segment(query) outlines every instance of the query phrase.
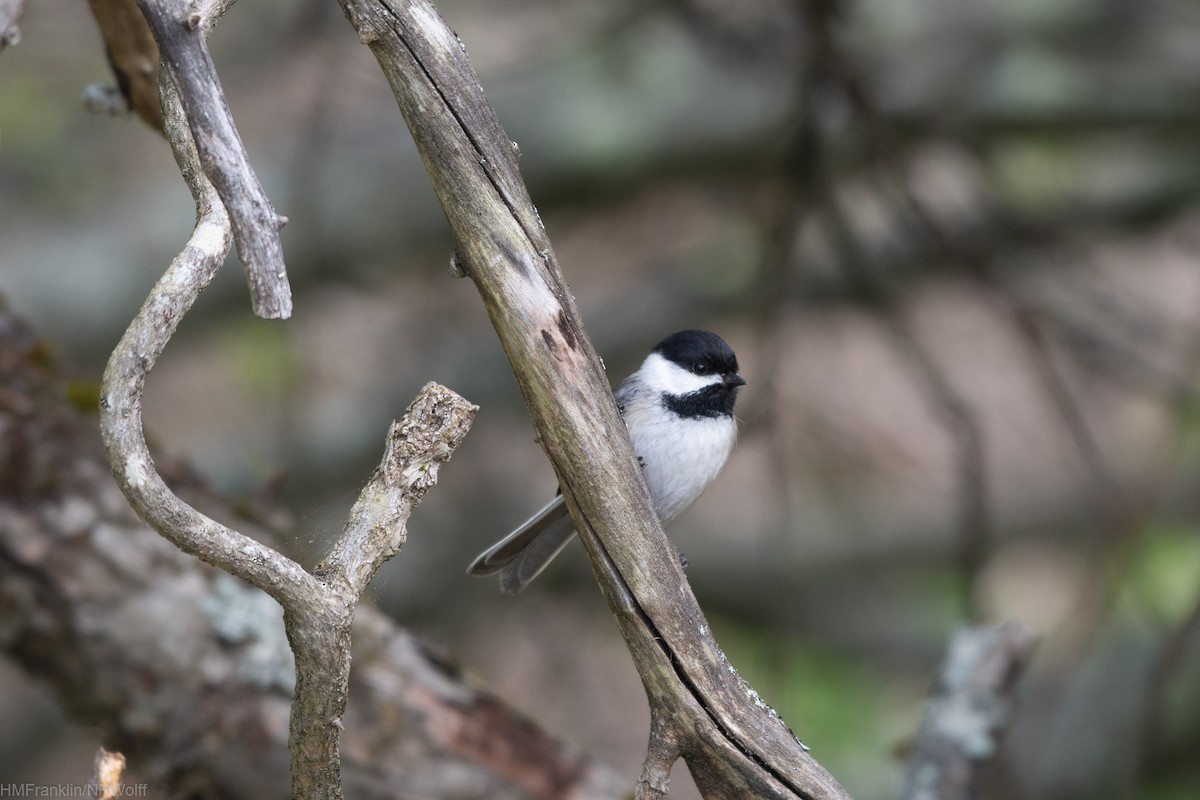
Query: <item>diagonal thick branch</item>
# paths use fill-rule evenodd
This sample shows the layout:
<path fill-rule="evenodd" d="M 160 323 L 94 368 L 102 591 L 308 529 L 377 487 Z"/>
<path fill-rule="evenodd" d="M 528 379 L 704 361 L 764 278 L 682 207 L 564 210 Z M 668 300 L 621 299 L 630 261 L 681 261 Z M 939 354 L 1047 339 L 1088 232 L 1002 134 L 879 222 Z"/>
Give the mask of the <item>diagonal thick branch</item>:
<path fill-rule="evenodd" d="M 598 358 L 588 339 L 549 242 L 519 174 L 516 151 L 485 98 L 461 44 L 431 4 L 422 0 L 340 0 L 349 20 L 378 59 L 414 137 L 455 236 L 459 267 L 474 280 L 513 368 L 541 442 L 554 467 L 598 579 L 642 677 L 656 722 L 655 737 L 671 739 L 671 748 L 652 746 L 639 795 L 660 792 L 664 763 L 682 753 L 705 797 L 843 798 L 847 795 L 728 663 L 714 640 L 654 512 Z"/>
<path fill-rule="evenodd" d="M 197 205 L 197 223 L 188 242 L 150 294 L 112 354 L 101 385 L 101 432 L 113 476 L 140 518 L 181 549 L 265 591 L 283 607 L 286 633 L 296 662 L 296 684 L 289 734 L 293 796 L 300 798 L 341 798 L 341 733 L 349 683 L 351 626 L 360 595 L 379 567 L 398 552 L 405 539 L 405 524 L 412 510 L 436 480 L 438 470 L 465 437 L 477 408 L 442 386 L 427 384 L 402 421 L 391 426 L 383 461 L 362 492 L 343 533 L 314 575 L 278 551 L 201 513 L 172 492 L 155 468 L 142 427 L 142 398 L 146 378 L 185 315 L 215 276 L 233 239 L 229 216 L 201 166 L 184 107 L 172 82 L 160 74 L 165 131 Z"/>
<path fill-rule="evenodd" d="M 292 302 L 279 232 L 286 219 L 277 215 L 254 171 L 234 123 L 205 40 L 212 25 L 232 0 L 215 0 L 192 10 L 180 0 L 137 0 L 152 31 L 165 68 L 178 93 L 204 171 L 229 213 L 239 256 L 244 265 L 255 313 L 264 319 L 285 319 L 291 316 Z"/>

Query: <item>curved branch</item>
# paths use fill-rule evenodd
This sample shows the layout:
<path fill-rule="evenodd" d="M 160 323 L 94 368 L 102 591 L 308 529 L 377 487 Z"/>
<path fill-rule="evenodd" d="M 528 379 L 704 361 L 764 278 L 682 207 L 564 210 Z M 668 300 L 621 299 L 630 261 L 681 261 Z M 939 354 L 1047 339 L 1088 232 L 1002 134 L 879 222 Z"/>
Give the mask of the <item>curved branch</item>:
<path fill-rule="evenodd" d="M 462 45 L 430 3 L 420 0 L 339 0 L 350 21 L 374 53 L 392 87 L 454 233 L 459 268 L 474 280 L 513 368 L 542 445 L 550 459 L 598 579 L 642 677 L 652 708 L 678 739 L 679 747 L 706 797 L 847 797 L 838 784 L 804 749 L 793 734 L 732 669 L 718 647 L 658 521 L 599 360 L 588 339 L 549 242 L 519 174 L 516 151 L 485 98 Z"/>
<path fill-rule="evenodd" d="M 295 660 L 295 696 L 289 720 L 293 794 L 298 798 L 341 798 L 341 734 L 349 687 L 351 627 L 361 592 L 381 565 L 398 552 L 405 539 L 405 521 L 468 430 L 477 408 L 436 383 L 427 385 L 402 422 L 392 424 L 383 461 L 356 502 L 344 533 L 315 577 L 278 551 L 207 517 L 174 494 L 155 468 L 142 429 L 142 397 L 146 377 L 188 311 L 222 265 L 232 239 L 229 216 L 202 169 L 180 99 L 168 80 L 160 76 L 164 106 L 165 131 L 196 202 L 198 219 L 190 239 L 153 290 L 111 356 L 100 386 L 101 432 L 110 466 L 120 488 L 140 517 L 177 547 L 267 592 L 283 607 L 285 627 Z"/>
<path fill-rule="evenodd" d="M 189 309 L 214 278 L 232 243 L 229 218 L 213 187 L 199 167 L 199 161 L 178 96 L 166 81 L 160 81 L 164 99 L 165 129 L 185 179 L 197 203 L 197 222 L 187 243 L 150 294 L 110 357 L 101 383 L 100 420 L 101 434 L 115 479 L 139 516 L 181 549 L 266 591 L 286 608 L 298 608 L 308 604 L 317 586 L 316 580 L 298 564 L 274 550 L 198 512 L 173 493 L 155 469 L 142 428 L 142 395 L 147 375 Z"/>

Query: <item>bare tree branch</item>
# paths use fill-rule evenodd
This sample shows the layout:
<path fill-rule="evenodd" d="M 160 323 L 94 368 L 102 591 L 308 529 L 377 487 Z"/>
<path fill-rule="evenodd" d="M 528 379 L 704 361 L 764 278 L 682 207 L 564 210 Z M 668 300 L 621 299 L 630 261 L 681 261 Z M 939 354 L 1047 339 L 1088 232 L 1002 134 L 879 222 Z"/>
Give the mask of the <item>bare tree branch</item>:
<path fill-rule="evenodd" d="M 152 291 L 112 354 L 101 383 L 101 431 L 116 480 L 140 517 L 182 549 L 264 590 L 286 608 L 305 606 L 318 590 L 316 579 L 280 553 L 201 514 L 172 493 L 156 471 L 142 430 L 141 407 L 145 378 L 188 310 L 216 275 L 232 242 L 229 219 L 224 206 L 202 170 L 178 96 L 167 82 L 163 82 L 166 133 L 197 204 L 197 222 L 187 244 Z"/>
<path fill-rule="evenodd" d="M 187 555 L 140 522 L 112 480 L 96 429 L 95 415 L 69 400 L 64 370 L 50 354 L 53 350 L 0 305 L 0 609 L 0 651 L 50 688 L 69 717 L 97 733 L 106 748 L 120 751 L 158 794 L 170 796 L 288 798 L 288 717 L 296 677 L 279 606 L 260 591 Z M 547 732 L 459 673 L 451 660 L 368 606 L 357 610 L 353 626 L 354 667 L 344 723 L 343 776 L 348 794 L 363 800 L 393 800 L 399 786 L 426 787 L 441 800 L 556 800 L 615 800 L 628 795 L 627 780 Z M 188 468 L 165 458 L 157 465 L 176 493 L 214 518 L 238 519 L 236 507 L 210 492 Z M 240 527 L 259 541 L 272 545 L 277 534 L 244 521 Z"/>
<path fill-rule="evenodd" d="M 965 629 L 954 636 L 941 668 L 937 683 L 926 706 L 923 720 L 907 764 L 901 800 L 971 800 L 977 796 L 977 782 L 982 769 L 996 758 L 999 748 L 999 738 L 1011 717 L 1013 689 L 1032 652 L 1035 638 L 1017 622 L 1000 625 Z"/>
<path fill-rule="evenodd" d="M 669 728 L 705 797 L 772 797 L 843 798 L 847 795 L 726 661 L 715 641 L 656 517 L 597 355 L 587 338 L 549 242 L 518 171 L 516 151 L 485 98 L 463 48 L 431 3 L 388 0 L 341 0 L 349 20 L 379 60 L 414 137 L 455 236 L 460 268 L 474 280 L 515 372 L 541 441 L 554 467 L 597 577 L 638 667 L 662 732 Z"/>
<path fill-rule="evenodd" d="M 478 408 L 438 384 L 429 383 L 408 409 L 403 421 L 390 426 L 384 458 L 355 503 L 343 533 L 315 574 L 322 584 L 319 612 L 314 614 L 307 604 L 298 608 L 285 606 L 285 624 L 296 662 L 296 696 L 291 715 L 292 784 L 294 796 L 302 798 L 341 798 L 341 734 L 349 687 L 351 626 L 360 595 L 381 565 L 398 553 L 406 537 L 406 519 L 436 480 L 438 470 L 463 440 Z"/>
<path fill-rule="evenodd" d="M 301 798 L 341 798 L 341 731 L 349 684 L 351 626 L 360 593 L 380 566 L 401 548 L 407 517 L 436 479 L 438 466 L 447 460 L 465 435 L 477 409 L 450 391 L 430 383 L 410 408 L 404 422 L 392 426 L 383 463 L 363 491 L 344 532 L 329 555 L 325 568 L 314 576 L 280 552 L 207 517 L 174 494 L 156 470 L 142 431 L 141 408 L 145 379 L 185 315 L 216 274 L 231 244 L 230 220 L 210 180 L 203 171 L 183 103 L 172 82 L 161 78 L 166 132 L 197 205 L 197 223 L 189 241 L 154 289 L 112 354 L 101 385 L 101 432 L 114 477 L 140 517 L 175 545 L 269 593 L 283 607 L 285 626 L 295 659 L 296 675 L 290 729 L 293 794 Z"/>
<path fill-rule="evenodd" d="M 292 300 L 278 231 L 287 220 L 277 215 L 254 171 L 234 123 L 205 40 L 208 31 L 231 0 L 218 0 L 191 12 L 179 0 L 137 0 L 159 46 L 163 64 L 177 90 L 205 172 L 229 213 L 237 248 L 248 279 L 255 314 L 266 319 L 287 319 L 292 313 Z"/>

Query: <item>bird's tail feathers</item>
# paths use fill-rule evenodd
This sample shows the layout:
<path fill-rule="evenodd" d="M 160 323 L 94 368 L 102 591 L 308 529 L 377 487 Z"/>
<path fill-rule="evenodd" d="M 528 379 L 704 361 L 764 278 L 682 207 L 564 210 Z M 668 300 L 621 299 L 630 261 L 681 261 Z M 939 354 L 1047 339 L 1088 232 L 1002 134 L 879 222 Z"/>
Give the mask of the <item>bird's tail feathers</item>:
<path fill-rule="evenodd" d="M 509 593 L 517 593 L 536 577 L 565 546 L 575 533 L 573 525 L 561 496 L 558 496 L 524 524 L 479 555 L 468 568 L 467 573 L 473 575 L 487 575 L 500 572 L 500 590 Z"/>

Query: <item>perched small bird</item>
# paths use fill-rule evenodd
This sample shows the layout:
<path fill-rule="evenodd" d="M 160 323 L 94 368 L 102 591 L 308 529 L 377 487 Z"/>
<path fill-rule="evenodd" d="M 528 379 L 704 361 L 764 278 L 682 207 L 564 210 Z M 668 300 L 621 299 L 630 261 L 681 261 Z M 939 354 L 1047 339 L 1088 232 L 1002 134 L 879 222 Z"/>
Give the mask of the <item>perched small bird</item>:
<path fill-rule="evenodd" d="M 724 340 L 711 332 L 687 330 L 669 335 L 655 346 L 640 368 L 619 385 L 614 394 L 625 421 L 634 451 L 638 455 L 655 510 L 664 523 L 686 509 L 718 474 L 728 458 L 738 433 L 733 411 L 738 388 L 747 383 L 739 373 L 736 356 Z M 543 570 L 576 533 L 561 494 L 520 527 L 480 554 L 468 568 L 468 575 L 487 575 L 499 572 L 502 592 L 518 593 Z"/>

